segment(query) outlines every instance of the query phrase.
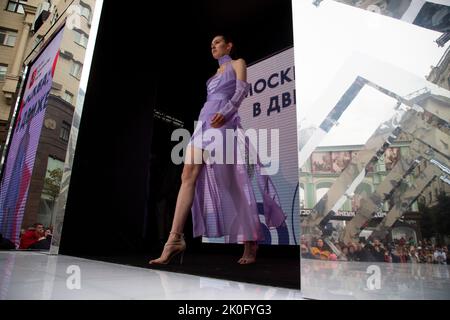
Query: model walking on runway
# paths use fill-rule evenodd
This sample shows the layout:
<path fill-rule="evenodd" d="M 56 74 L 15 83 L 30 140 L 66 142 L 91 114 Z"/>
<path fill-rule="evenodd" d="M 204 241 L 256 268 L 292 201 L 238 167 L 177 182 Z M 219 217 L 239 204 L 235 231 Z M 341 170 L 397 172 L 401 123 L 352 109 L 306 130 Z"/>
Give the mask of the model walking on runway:
<path fill-rule="evenodd" d="M 218 145 L 226 146 L 226 129 L 237 130 L 242 129 L 238 109 L 251 87 L 246 81 L 246 62 L 242 59 L 233 60 L 230 56 L 233 50 L 233 42 L 224 35 L 218 35 L 213 38 L 211 45 L 212 56 L 218 60 L 219 67 L 215 75 L 207 80 L 207 100 L 200 112 L 198 124 L 187 148 L 181 180 L 182 182 L 178 195 L 171 232 L 160 257 L 149 262 L 151 264 L 167 264 L 177 255 L 182 259 L 186 246 L 183 235 L 185 222 L 190 210 L 192 210 L 193 227 L 193 236 L 222 237 L 227 243 L 244 243 L 244 253 L 237 263 L 250 264 L 255 262 L 259 241 L 263 239 L 263 235 L 255 196 L 247 164 L 236 162 L 231 164 L 211 163 L 207 161 L 211 142 L 203 134 L 209 130 L 220 130 L 224 141 Z M 281 226 L 286 218 L 281 208 L 279 198 L 269 176 L 261 175 L 261 165 L 258 160 L 254 169 L 259 188 L 262 194 L 265 222 L 270 229 Z"/>

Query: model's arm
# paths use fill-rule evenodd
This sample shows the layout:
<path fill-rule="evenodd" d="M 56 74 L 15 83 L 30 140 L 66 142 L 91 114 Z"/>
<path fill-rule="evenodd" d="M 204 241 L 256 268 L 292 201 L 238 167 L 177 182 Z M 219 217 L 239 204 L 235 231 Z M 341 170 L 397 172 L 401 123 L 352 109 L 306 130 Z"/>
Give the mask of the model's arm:
<path fill-rule="evenodd" d="M 237 111 L 249 90 L 250 86 L 246 81 L 247 75 L 247 69 L 245 61 L 243 59 L 239 59 L 232 62 L 232 66 L 236 73 L 236 89 L 234 95 L 220 111 L 220 113 L 216 114 L 211 121 L 211 125 L 214 127 L 219 127 L 232 115 L 237 112 Z"/>
<path fill-rule="evenodd" d="M 244 59 L 239 59 L 237 60 L 232 62 L 232 65 L 236 73 L 237 78 L 238 80 L 246 82 L 247 78 L 247 68 L 246 63 Z"/>
<path fill-rule="evenodd" d="M 248 92 L 250 85 L 246 82 L 247 78 L 247 69 L 245 61 L 243 59 L 239 59 L 233 62 L 233 67 L 236 73 L 237 80 L 236 81 L 236 89 L 234 94 L 232 98 L 228 102 L 219 112 L 227 119 L 232 115 L 237 112 L 237 111 L 245 97 Z"/>

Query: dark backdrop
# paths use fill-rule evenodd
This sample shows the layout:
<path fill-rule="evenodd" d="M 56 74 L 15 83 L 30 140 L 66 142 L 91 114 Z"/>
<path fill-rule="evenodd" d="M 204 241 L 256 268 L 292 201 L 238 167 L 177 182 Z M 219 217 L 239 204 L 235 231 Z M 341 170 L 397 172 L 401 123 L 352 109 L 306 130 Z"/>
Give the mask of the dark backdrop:
<path fill-rule="evenodd" d="M 291 6 L 291 0 L 204 0 L 173 3 L 167 1 L 135 2 L 127 4 L 104 1 L 103 8 L 84 105 L 63 228 L 60 253 L 71 255 L 91 255 L 104 256 L 135 252 L 147 253 L 159 250 L 159 245 L 166 239 L 180 182 L 181 166 L 174 166 L 170 160 L 170 152 L 175 143 L 170 141 L 170 135 L 176 127 L 153 116 L 154 108 L 183 122 L 185 127 L 192 132 L 194 122 L 204 101 L 206 92 L 205 82 L 217 69 L 217 61 L 212 58 L 209 45 L 214 35 L 224 32 L 232 35 L 237 49 L 236 56 L 244 58 L 249 64 L 293 45 Z M 189 218 L 186 227 L 187 240 L 195 252 L 200 240 L 190 239 L 192 225 Z"/>

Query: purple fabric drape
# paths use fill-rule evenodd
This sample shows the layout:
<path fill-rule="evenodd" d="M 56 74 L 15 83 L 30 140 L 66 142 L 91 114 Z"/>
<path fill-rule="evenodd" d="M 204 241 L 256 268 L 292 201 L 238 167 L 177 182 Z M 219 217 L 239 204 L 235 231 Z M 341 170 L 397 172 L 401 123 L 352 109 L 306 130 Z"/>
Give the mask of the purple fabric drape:
<path fill-rule="evenodd" d="M 207 89 L 208 97 L 200 113 L 198 123 L 191 138 L 190 145 L 199 149 L 211 151 L 211 155 L 216 157 L 222 155 L 225 162 L 227 152 L 234 155 L 234 164 L 218 163 L 211 161 L 204 163 L 196 183 L 192 212 L 194 237 L 202 236 L 211 237 L 224 237 L 225 242 L 235 243 L 245 241 L 258 241 L 264 239 L 259 217 L 256 199 L 252 184 L 252 179 L 256 179 L 258 188 L 262 195 L 265 220 L 266 225 L 270 228 L 276 228 L 284 224 L 286 217 L 282 210 L 279 197 L 272 181 L 268 175 L 262 175 L 262 165 L 254 147 L 242 134 L 237 134 L 242 131 L 238 109 L 248 91 L 249 84 L 237 79 L 231 62 L 227 61 L 224 72 L 214 76 L 207 81 Z M 213 129 L 210 125 L 210 120 L 217 113 L 223 113 L 227 121 L 221 128 Z M 227 130 L 236 133 L 233 138 L 232 151 L 226 142 Z M 214 139 L 207 133 L 215 132 L 220 134 L 221 139 Z M 256 160 L 249 164 L 250 158 Z"/>

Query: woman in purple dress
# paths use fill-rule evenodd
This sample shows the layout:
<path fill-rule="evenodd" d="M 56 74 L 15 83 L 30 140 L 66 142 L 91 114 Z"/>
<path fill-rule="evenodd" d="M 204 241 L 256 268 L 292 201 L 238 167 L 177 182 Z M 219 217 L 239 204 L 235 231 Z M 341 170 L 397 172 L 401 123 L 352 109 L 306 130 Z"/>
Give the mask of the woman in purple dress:
<path fill-rule="evenodd" d="M 193 236 L 222 237 L 225 242 L 234 243 L 244 243 L 244 253 L 237 263 L 244 264 L 255 263 L 259 240 L 263 240 L 263 235 L 255 196 L 251 180 L 250 168 L 255 172 L 259 188 L 262 194 L 265 222 L 270 229 L 283 225 L 286 217 L 281 209 L 279 198 L 270 178 L 261 174 L 261 165 L 258 159 L 252 168 L 244 161 L 239 161 L 235 158 L 233 163 L 222 163 L 211 161 L 212 155 L 228 146 L 230 141 L 226 141 L 227 131 L 235 132 L 242 129 L 238 109 L 250 89 L 250 85 L 246 81 L 246 62 L 242 59 L 232 60 L 230 56 L 234 44 L 222 34 L 213 38 L 211 45 L 212 56 L 220 62 L 217 73 L 207 81 L 207 99 L 199 115 L 199 121 L 187 148 L 182 177 L 182 181 L 177 200 L 171 232 L 160 257 L 149 262 L 151 264 L 167 264 L 178 254 L 182 259 L 186 246 L 183 235 L 184 224 L 191 209 L 194 228 Z M 239 151 L 234 143 L 232 152 L 235 156 Z M 249 144 L 244 142 L 245 152 L 248 156 Z M 234 137 L 235 142 L 239 138 Z M 212 134 L 215 138 L 211 139 Z"/>

